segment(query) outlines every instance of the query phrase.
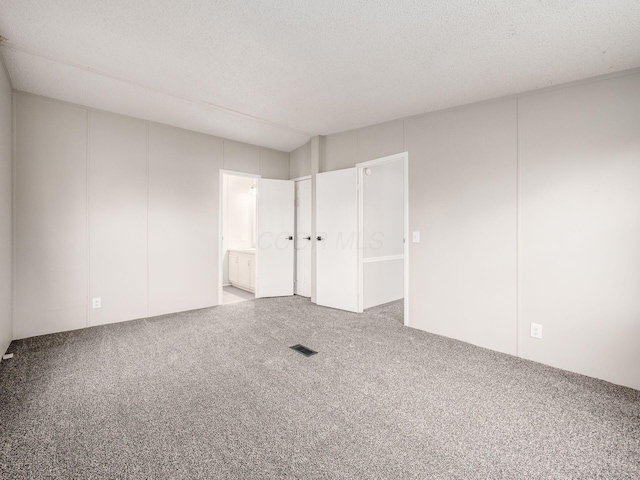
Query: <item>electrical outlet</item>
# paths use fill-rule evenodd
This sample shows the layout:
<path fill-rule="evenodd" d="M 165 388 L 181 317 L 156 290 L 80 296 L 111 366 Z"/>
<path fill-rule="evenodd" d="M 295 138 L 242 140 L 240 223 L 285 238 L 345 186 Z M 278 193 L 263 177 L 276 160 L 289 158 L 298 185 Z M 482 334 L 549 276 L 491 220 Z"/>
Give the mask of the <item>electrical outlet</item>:
<path fill-rule="evenodd" d="M 542 339 L 542 324 L 532 323 L 530 325 L 530 336 L 534 338 Z"/>
<path fill-rule="evenodd" d="M 101 308 L 101 297 L 94 297 L 92 300 L 92 308 L 95 309 Z"/>

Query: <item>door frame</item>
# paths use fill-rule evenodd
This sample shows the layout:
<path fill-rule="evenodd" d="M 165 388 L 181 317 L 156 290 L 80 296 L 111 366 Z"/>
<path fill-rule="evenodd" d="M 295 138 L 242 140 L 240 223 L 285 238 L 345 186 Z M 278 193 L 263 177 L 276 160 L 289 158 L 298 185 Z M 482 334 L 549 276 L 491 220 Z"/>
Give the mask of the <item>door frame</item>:
<path fill-rule="evenodd" d="M 361 314 L 364 310 L 364 280 L 363 269 L 364 261 L 362 244 L 364 233 L 363 211 L 364 207 L 363 183 L 364 175 L 364 170 L 368 167 L 401 160 L 403 164 L 404 175 L 403 176 L 404 188 L 403 197 L 404 209 L 403 213 L 404 219 L 404 249 L 403 253 L 404 299 L 404 325 L 409 327 L 409 212 L 409 193 L 408 189 L 409 185 L 408 176 L 408 151 L 399 153 L 356 164 L 357 169 L 358 195 L 358 237 L 359 241 L 358 250 L 358 310 Z"/>
<path fill-rule="evenodd" d="M 261 175 L 229 170 L 219 169 L 219 208 L 218 241 L 219 245 L 218 252 L 218 305 L 223 305 L 223 278 L 224 262 L 223 239 L 223 209 L 225 205 L 223 194 L 223 181 L 224 175 L 238 176 L 243 177 L 248 177 L 256 179 L 256 202 L 254 222 L 254 236 L 257 235 L 258 216 L 259 186 Z M 258 250 L 256 247 L 255 258 L 255 276 L 257 276 L 259 265 Z M 257 298 L 257 287 L 254 294 Z M 254 285 L 258 286 L 254 277 Z"/>
<path fill-rule="evenodd" d="M 313 227 L 313 185 L 313 179 L 312 175 L 306 175 L 292 179 L 290 180 L 296 183 L 302 181 L 311 180 L 311 199 L 312 203 L 311 210 L 311 222 Z M 294 295 L 298 295 L 296 291 L 297 287 L 297 283 L 296 279 L 297 273 L 297 264 L 296 243 L 294 243 Z M 294 213 L 294 231 L 295 229 L 294 236 L 297 232 L 298 220 L 296 215 Z M 313 252 L 314 240 L 312 240 L 311 243 L 311 251 L 310 251 L 312 258 L 311 257 L 310 268 L 313 263 Z M 312 232 L 309 232 L 312 238 L 313 239 L 313 235 Z M 310 280 L 312 275 L 310 271 Z M 311 296 L 304 298 L 311 298 Z M 296 240 L 293 242 L 297 242 L 297 238 Z M 295 195 L 294 198 L 295 201 Z"/>

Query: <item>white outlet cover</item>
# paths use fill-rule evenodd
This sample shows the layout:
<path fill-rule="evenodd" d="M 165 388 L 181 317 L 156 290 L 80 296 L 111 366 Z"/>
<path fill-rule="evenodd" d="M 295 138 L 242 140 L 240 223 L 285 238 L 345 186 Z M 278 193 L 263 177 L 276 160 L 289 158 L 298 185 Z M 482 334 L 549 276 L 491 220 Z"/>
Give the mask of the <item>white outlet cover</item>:
<path fill-rule="evenodd" d="M 92 300 L 92 308 L 97 309 L 97 308 L 101 308 L 101 297 L 94 297 Z"/>
<path fill-rule="evenodd" d="M 531 337 L 541 339 L 542 337 L 542 324 L 532 323 L 530 325 L 530 335 Z"/>
<path fill-rule="evenodd" d="M 412 242 L 415 243 L 419 243 L 420 241 L 420 231 L 413 231 L 412 234 Z"/>

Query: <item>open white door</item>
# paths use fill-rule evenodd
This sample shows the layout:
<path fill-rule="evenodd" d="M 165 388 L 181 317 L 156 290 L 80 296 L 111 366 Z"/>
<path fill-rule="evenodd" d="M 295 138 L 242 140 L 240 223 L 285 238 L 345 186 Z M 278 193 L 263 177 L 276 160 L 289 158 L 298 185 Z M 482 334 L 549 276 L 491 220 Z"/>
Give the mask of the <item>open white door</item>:
<path fill-rule="evenodd" d="M 256 298 L 265 297 L 288 296 L 294 294 L 294 231 L 295 197 L 294 182 L 286 180 L 260 179 L 258 188 L 256 252 Z"/>
<path fill-rule="evenodd" d="M 357 184 L 357 168 L 350 168 L 316 175 L 316 304 L 354 312 L 358 312 L 358 207 Z"/>

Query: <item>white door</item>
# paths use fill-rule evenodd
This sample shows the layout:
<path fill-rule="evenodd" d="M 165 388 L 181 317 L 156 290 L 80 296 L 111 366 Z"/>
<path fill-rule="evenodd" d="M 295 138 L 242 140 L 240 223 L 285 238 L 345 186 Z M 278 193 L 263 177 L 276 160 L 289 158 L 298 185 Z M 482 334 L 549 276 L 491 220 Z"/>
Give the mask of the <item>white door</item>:
<path fill-rule="evenodd" d="M 294 182 L 286 180 L 259 179 L 257 209 L 258 215 L 256 245 L 256 265 L 257 269 L 256 290 L 256 298 L 294 295 L 294 227 L 295 203 Z"/>
<path fill-rule="evenodd" d="M 358 208 L 356 167 L 319 174 L 316 177 L 316 289 L 316 301 L 319 305 L 356 312 L 358 311 Z"/>
<path fill-rule="evenodd" d="M 311 238 L 312 226 L 312 216 L 311 179 L 295 182 L 296 232 L 295 238 L 296 262 L 295 293 L 300 296 L 311 297 L 311 256 L 312 242 Z"/>

